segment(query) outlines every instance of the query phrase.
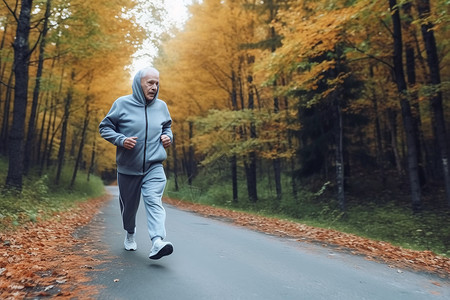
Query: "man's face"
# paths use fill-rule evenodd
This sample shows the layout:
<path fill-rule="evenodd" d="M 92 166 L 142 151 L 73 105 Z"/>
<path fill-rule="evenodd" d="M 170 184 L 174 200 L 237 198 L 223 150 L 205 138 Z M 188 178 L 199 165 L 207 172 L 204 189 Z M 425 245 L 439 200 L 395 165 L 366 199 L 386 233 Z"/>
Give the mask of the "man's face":
<path fill-rule="evenodd" d="M 158 89 L 159 83 L 159 73 L 155 70 L 148 70 L 142 75 L 141 80 L 141 86 L 145 97 L 147 101 L 149 101 L 153 100 L 156 95 Z"/>

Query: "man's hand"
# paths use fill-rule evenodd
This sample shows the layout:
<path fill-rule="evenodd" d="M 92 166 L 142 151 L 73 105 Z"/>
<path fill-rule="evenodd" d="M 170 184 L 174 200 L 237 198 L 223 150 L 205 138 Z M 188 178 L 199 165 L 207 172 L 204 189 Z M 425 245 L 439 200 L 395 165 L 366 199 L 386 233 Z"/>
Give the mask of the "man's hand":
<path fill-rule="evenodd" d="M 134 148 L 136 144 L 137 137 L 128 137 L 130 138 L 126 138 L 124 142 L 123 147 L 129 150 Z"/>
<path fill-rule="evenodd" d="M 171 144 L 171 140 L 170 140 L 169 136 L 165 135 L 161 135 L 161 140 L 164 148 L 168 148 Z"/>

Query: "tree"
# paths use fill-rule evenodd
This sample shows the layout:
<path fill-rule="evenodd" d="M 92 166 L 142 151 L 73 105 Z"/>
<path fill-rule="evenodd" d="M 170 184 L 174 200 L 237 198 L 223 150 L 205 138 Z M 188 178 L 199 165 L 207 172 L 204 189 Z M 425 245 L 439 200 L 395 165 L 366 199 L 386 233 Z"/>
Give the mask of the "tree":
<path fill-rule="evenodd" d="M 29 76 L 28 72 L 30 52 L 29 45 L 30 22 L 32 5 L 33 0 L 21 0 L 20 14 L 17 23 L 16 37 L 13 45 L 14 49 L 14 63 L 15 83 L 14 102 L 13 121 L 8 141 L 9 145 L 9 161 L 8 174 L 6 180 L 6 187 L 13 188 L 22 189 L 23 164 L 24 151 L 23 144 L 26 109 L 28 97 L 28 86 Z M 4 1 L 6 5 L 8 4 Z"/>
<path fill-rule="evenodd" d="M 430 73 L 430 80 L 429 80 L 433 90 L 430 99 L 430 105 L 433 113 L 436 139 L 438 143 L 439 152 L 444 176 L 444 184 L 446 192 L 446 197 L 448 205 L 450 206 L 450 177 L 448 157 L 448 150 L 447 137 L 443 106 L 442 103 L 442 92 L 440 87 L 441 83 L 440 68 L 435 36 L 433 28 L 433 24 L 430 20 L 431 10 L 429 0 L 417 0 L 416 4 L 421 24 L 421 29 L 427 55 L 427 62 Z"/>
<path fill-rule="evenodd" d="M 414 129 L 413 119 L 407 93 L 407 86 L 404 73 L 403 58 L 403 44 L 401 28 L 400 14 L 396 0 L 389 0 L 389 6 L 391 11 L 393 27 L 394 50 L 393 54 L 394 70 L 394 78 L 397 85 L 402 112 L 402 117 L 407 141 L 408 165 L 409 177 L 412 201 L 413 209 L 417 211 L 421 208 L 421 192 L 418 168 L 418 161 L 417 146 Z"/>
<path fill-rule="evenodd" d="M 55 179 L 55 184 L 58 185 L 60 181 L 62 169 L 63 168 L 65 153 L 69 120 L 71 109 L 74 93 L 74 88 L 73 86 L 75 78 L 75 70 L 71 70 L 71 84 L 68 89 L 67 94 L 64 100 L 64 113 L 62 117 L 61 135 L 57 161 L 57 171 Z"/>
<path fill-rule="evenodd" d="M 45 50 L 47 34 L 49 29 L 49 21 L 51 9 L 51 0 L 47 0 L 45 13 L 43 27 L 40 38 L 39 55 L 35 86 L 33 91 L 32 106 L 30 116 L 28 122 L 27 138 L 26 139 L 25 148 L 24 152 L 28 154 L 24 156 L 24 170 L 26 174 L 30 166 L 30 161 L 32 157 L 31 153 L 34 153 L 33 148 L 35 140 L 34 141 L 35 133 L 36 113 L 37 109 L 40 90 L 41 80 L 43 69 Z"/>
<path fill-rule="evenodd" d="M 17 10 L 19 3 L 17 0 L 13 9 L 8 10 L 9 7 L 5 5 L 5 10 L 2 15 L 3 20 L 2 25 L 4 29 L 1 40 L 0 47 L 1 54 L 0 57 L 0 114 L 3 107 L 3 119 L 1 123 L 0 136 L 0 153 L 7 155 L 8 138 L 10 114 L 10 106 L 12 97 L 13 81 L 14 74 L 13 65 L 9 66 L 9 64 L 11 59 L 12 49 L 6 46 L 12 44 L 14 37 L 12 36 L 13 26 L 15 22 L 12 20 L 16 15 Z M 3 99 L 4 104 L 1 103 Z M 3 93 L 5 90 L 5 96 Z"/>
<path fill-rule="evenodd" d="M 87 131 L 90 119 L 90 114 L 91 112 L 89 106 L 90 108 L 89 101 L 89 94 L 86 99 L 86 108 L 85 113 L 82 130 L 81 133 L 81 140 L 79 144 L 78 154 L 77 154 L 74 168 L 71 181 L 69 187 L 71 190 L 74 186 L 78 170 L 81 163 L 83 151 L 84 149 L 86 139 Z"/>

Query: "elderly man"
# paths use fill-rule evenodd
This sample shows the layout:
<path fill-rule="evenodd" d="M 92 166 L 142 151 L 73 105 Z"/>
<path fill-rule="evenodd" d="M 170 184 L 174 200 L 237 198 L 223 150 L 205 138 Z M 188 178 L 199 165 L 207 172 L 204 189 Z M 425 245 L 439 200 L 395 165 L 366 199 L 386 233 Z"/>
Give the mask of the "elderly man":
<path fill-rule="evenodd" d="M 116 155 L 118 184 L 120 193 L 119 198 L 123 224 L 126 234 L 124 244 L 125 249 L 129 251 L 138 249 L 135 239 L 136 227 L 136 215 L 139 205 L 141 194 L 144 202 L 146 211 L 148 232 L 152 242 L 152 248 L 149 255 L 149 259 L 158 259 L 173 252 L 173 244 L 164 240 L 166 236 L 165 223 L 166 213 L 161 201 L 166 182 L 166 178 L 162 163 L 167 157 L 165 149 L 171 145 L 173 137 L 171 129 L 172 121 L 166 103 L 158 99 L 159 85 L 159 72 L 154 68 L 149 67 L 138 71 L 134 78 L 132 85 L 132 94 L 120 97 L 113 104 L 110 110 L 99 126 L 99 130 L 102 137 L 117 147 Z"/>

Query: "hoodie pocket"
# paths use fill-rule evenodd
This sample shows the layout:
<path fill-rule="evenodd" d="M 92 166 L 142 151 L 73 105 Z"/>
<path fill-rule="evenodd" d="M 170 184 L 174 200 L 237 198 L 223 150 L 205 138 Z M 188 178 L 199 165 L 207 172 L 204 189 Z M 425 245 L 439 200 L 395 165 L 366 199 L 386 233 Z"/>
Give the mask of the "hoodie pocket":
<path fill-rule="evenodd" d="M 116 161 L 118 166 L 125 166 L 129 170 L 133 170 L 137 172 L 142 171 L 143 155 L 143 147 L 144 143 L 138 140 L 134 148 L 129 150 L 122 147 L 117 147 L 117 154 Z"/>
<path fill-rule="evenodd" d="M 162 144 L 162 142 L 157 142 L 159 143 L 147 143 L 147 157 L 146 155 L 147 162 L 151 163 L 156 162 L 160 162 L 164 161 L 167 157 L 167 153 Z"/>

